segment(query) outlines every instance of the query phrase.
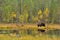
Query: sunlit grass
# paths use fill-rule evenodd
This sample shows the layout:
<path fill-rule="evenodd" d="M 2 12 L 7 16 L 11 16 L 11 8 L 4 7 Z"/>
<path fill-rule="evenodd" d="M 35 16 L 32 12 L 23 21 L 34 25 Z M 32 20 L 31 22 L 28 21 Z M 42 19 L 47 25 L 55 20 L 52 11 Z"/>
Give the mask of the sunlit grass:
<path fill-rule="evenodd" d="M 59 40 L 60 38 L 60 37 L 57 37 L 54 35 L 50 37 L 49 35 L 41 35 L 43 36 L 36 35 L 38 36 L 27 35 L 19 37 L 13 36 L 4 35 L 0 35 L 0 40 Z"/>
<path fill-rule="evenodd" d="M 53 31 L 49 31 L 51 32 L 44 34 L 46 33 L 41 34 L 43 33 L 38 33 L 37 30 L 38 29 L 37 26 L 33 26 L 29 25 L 30 26 L 26 25 L 22 27 L 22 25 L 20 28 L 16 28 L 20 30 L 19 33 L 20 36 L 16 36 L 16 34 L 9 34 L 11 35 L 7 34 L 0 34 L 0 40 L 59 40 L 60 39 L 60 35 L 59 37 L 58 32 L 57 34 Z M 8 29 L 9 30 L 14 28 L 6 28 L 2 27 L 4 28 L 0 28 L 1 29 L 5 30 Z M 32 33 L 28 34 L 28 33 L 27 29 L 28 30 Z M 44 29 L 43 27 L 42 29 Z"/>

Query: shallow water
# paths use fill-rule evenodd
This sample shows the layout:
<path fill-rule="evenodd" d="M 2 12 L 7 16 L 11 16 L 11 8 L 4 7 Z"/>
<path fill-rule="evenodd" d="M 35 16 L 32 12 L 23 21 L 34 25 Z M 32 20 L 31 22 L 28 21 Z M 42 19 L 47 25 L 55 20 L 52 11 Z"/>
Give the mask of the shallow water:
<path fill-rule="evenodd" d="M 41 34 L 39 33 L 41 32 L 30 30 L 20 30 L 20 31 L 19 35 L 24 36 L 22 35 L 26 36 L 24 35 L 29 35 L 33 36 Z M 43 32 L 42 35 L 49 35 L 51 38 L 54 34 L 54 36 L 60 36 L 60 29 L 55 29 L 57 30 L 49 30 L 47 33 Z M 11 32 L 9 31 L 5 31 L 6 34 L 9 34 Z M 1 34 L 3 34 L 2 32 Z M 0 30 L 0 32 L 1 32 L 1 31 Z M 37 34 L 37 32 L 38 32 L 38 33 Z"/>
<path fill-rule="evenodd" d="M 47 35 L 53 36 L 51 35 L 60 36 L 60 29 L 55 29 L 57 30 L 49 30 L 47 33 Z"/>

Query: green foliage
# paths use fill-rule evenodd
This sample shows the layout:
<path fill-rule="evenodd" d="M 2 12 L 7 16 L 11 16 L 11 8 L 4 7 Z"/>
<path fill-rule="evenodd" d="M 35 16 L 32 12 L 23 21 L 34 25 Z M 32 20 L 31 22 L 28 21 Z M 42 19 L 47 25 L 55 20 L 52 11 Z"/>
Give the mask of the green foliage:
<path fill-rule="evenodd" d="M 52 0 L 51 3 L 52 1 L 50 9 L 50 19 L 48 19 L 52 22 L 50 23 L 55 23 L 56 21 L 55 22 L 56 18 L 57 16 L 58 18 L 57 12 L 58 4 L 58 0 Z"/>
<path fill-rule="evenodd" d="M 10 22 L 10 20 L 12 20 L 11 14 L 12 14 L 12 12 L 15 12 L 16 13 L 16 17 L 15 17 L 16 18 L 15 21 L 19 22 L 20 21 L 21 22 L 22 19 L 19 18 L 22 15 L 24 20 L 25 20 L 22 22 L 29 23 L 29 20 L 31 23 L 33 23 L 33 21 L 36 22 L 35 20 L 33 20 L 34 19 L 33 16 L 36 18 L 39 18 L 42 17 L 42 15 L 44 15 L 42 19 L 44 19 L 44 17 L 49 16 L 49 18 L 47 18 L 49 20 L 49 22 L 54 23 L 56 21 L 57 22 L 57 19 L 58 19 L 58 13 L 59 13 L 59 11 L 57 11 L 59 9 L 58 7 L 59 7 L 59 3 L 58 0 L 30 0 L 28 1 L 28 0 L 3 0 L 3 1 L 1 1 L 2 2 L 1 7 L 3 12 L 2 14 L 2 21 L 4 21 L 4 22 Z M 40 9 L 42 11 L 42 14 L 41 15 L 37 13 L 39 12 Z M 40 15 L 39 17 L 37 16 Z M 48 12 L 48 11 L 50 11 Z M 49 13 L 49 14 L 48 14 Z"/>

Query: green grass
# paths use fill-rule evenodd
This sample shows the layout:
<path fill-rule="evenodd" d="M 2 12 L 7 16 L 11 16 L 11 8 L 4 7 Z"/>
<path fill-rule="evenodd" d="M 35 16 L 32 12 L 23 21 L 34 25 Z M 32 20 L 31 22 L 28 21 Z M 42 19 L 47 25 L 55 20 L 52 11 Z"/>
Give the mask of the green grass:
<path fill-rule="evenodd" d="M 54 35 L 50 37 L 49 35 L 35 35 L 37 36 L 27 35 L 19 37 L 14 36 L 2 35 L 1 33 L 0 38 L 0 40 L 59 40 L 60 38 L 60 37 L 58 37 Z"/>
<path fill-rule="evenodd" d="M 50 30 L 49 35 L 48 33 L 46 34 L 42 33 L 44 34 L 40 33 L 35 32 L 37 31 L 32 31 L 32 34 L 27 34 L 26 30 L 21 30 L 20 35 L 22 35 L 17 37 L 16 34 L 9 34 L 11 35 L 5 34 L 0 34 L 0 40 L 60 40 L 60 36 L 56 36 L 55 32 L 54 34 L 55 31 L 52 31 L 52 34 Z M 58 34 L 57 33 L 57 35 L 58 35 Z"/>
<path fill-rule="evenodd" d="M 60 29 L 59 32 L 58 31 L 55 32 L 55 31 L 49 31 L 49 33 L 45 34 L 44 33 L 42 34 L 42 33 L 39 33 L 37 32 L 37 27 L 32 28 L 30 27 L 28 28 L 28 27 L 21 27 L 19 28 L 20 32 L 19 33 L 20 36 L 18 37 L 16 36 L 16 34 L 10 34 L 9 36 L 8 34 L 0 34 L 0 40 L 60 40 L 60 36 L 58 34 L 59 34 L 60 31 Z M 0 28 L 0 30 L 10 30 L 14 28 L 9 28 L 7 27 L 7 28 L 4 28 L 4 27 Z M 29 29 L 30 32 L 33 32 L 31 34 L 27 34 L 29 32 L 27 31 Z M 57 32 L 58 32 L 58 33 Z M 58 35 L 58 36 L 57 35 Z"/>

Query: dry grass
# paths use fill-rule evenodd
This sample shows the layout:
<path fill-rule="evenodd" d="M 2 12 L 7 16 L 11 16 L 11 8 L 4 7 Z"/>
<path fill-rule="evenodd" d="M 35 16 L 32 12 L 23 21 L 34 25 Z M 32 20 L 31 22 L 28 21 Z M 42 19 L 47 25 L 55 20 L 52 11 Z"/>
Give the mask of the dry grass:
<path fill-rule="evenodd" d="M 9 35 L 0 34 L 0 40 L 60 40 L 60 36 L 52 35 L 51 36 L 47 34 L 46 35 L 42 34 L 37 34 L 36 36 L 25 34 L 27 35 L 23 35 L 25 33 L 21 34 L 24 36 L 18 37 L 16 37 L 16 35 L 9 36 Z M 37 25 L 35 24 L 31 25 L 33 24 L 24 24 L 22 27 L 21 25 L 23 24 L 19 25 L 19 27 L 16 26 L 16 24 L 0 24 L 0 27 L 9 27 L 22 29 L 37 29 Z M 52 24 L 50 25 L 46 25 L 46 28 L 50 30 L 59 29 L 60 29 L 60 25 Z M 35 32 L 34 30 L 33 35 Z"/>
<path fill-rule="evenodd" d="M 60 29 L 60 25 L 58 24 L 47 24 L 46 27 L 50 29 Z M 16 28 L 17 26 L 18 25 L 11 23 L 13 24 L 4 24 L 0 23 L 0 27 L 9 27 Z M 37 26 L 37 24 L 23 24 L 24 29 L 25 27 L 28 28 L 36 28 Z M 22 24 L 18 24 L 20 28 L 21 26 L 22 28 Z"/>

